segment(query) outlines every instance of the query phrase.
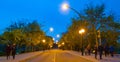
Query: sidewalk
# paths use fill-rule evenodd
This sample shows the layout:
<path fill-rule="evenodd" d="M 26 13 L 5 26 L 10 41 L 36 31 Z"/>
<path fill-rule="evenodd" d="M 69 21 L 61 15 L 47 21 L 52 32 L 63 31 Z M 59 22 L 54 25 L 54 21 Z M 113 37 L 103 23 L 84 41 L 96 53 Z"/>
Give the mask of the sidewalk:
<path fill-rule="evenodd" d="M 35 52 L 25 53 L 17 55 L 16 54 L 16 59 L 15 57 L 14 61 L 11 55 L 9 60 L 7 60 L 5 56 L 0 57 L 0 62 L 22 62 L 27 59 L 34 57 L 42 53 L 44 51 L 37 51 L 39 52 Z"/>
<path fill-rule="evenodd" d="M 100 62 L 97 60 L 92 56 L 81 56 L 81 53 L 80 52 L 72 51 L 66 51 L 69 53 L 74 55 L 79 56 L 82 58 L 89 60 L 93 62 Z"/>
<path fill-rule="evenodd" d="M 80 56 L 81 57 L 89 60 L 95 62 L 120 62 L 120 54 L 115 54 L 114 57 L 109 56 L 107 57 L 106 58 L 104 54 L 101 61 L 99 58 L 99 54 L 97 57 L 99 59 L 95 59 L 94 56 L 94 54 L 89 55 L 91 56 L 87 55 L 81 56 L 81 53 L 80 52 L 72 51 L 68 51 L 69 53 Z"/>

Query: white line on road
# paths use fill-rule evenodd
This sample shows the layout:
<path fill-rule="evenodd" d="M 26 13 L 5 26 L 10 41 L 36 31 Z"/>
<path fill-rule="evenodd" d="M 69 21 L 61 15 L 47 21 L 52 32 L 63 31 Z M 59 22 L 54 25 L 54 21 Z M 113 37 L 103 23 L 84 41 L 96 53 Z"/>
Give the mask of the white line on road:
<path fill-rule="evenodd" d="M 56 53 L 55 53 L 53 58 L 54 62 L 56 62 Z"/>

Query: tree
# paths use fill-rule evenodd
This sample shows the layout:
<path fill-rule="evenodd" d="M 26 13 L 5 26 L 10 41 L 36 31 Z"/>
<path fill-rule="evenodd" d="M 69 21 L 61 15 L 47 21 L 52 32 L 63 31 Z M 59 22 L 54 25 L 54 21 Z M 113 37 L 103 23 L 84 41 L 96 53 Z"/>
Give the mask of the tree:
<path fill-rule="evenodd" d="M 43 38 L 45 38 L 45 34 L 41 29 L 41 27 L 37 21 L 34 21 L 30 23 L 20 22 L 16 23 L 16 22 L 11 24 L 1 36 L 4 40 L 3 41 L 4 44 L 16 44 L 19 51 L 23 50 L 23 46 L 25 51 L 26 48 L 26 51 L 35 51 L 35 47 L 40 43 Z"/>
<path fill-rule="evenodd" d="M 78 33 L 78 31 L 82 28 L 84 28 L 86 32 L 84 35 L 84 39 L 83 39 L 85 43 L 84 42 L 85 46 L 84 47 L 88 46 L 89 44 L 92 49 L 96 43 L 97 46 L 99 42 L 98 42 L 100 38 L 101 38 L 102 42 L 102 45 L 104 45 L 108 43 L 110 45 L 117 45 L 117 42 L 116 42 L 118 39 L 120 35 L 119 33 L 120 29 L 120 23 L 114 21 L 116 21 L 116 20 L 113 14 L 106 14 L 105 11 L 105 6 L 103 3 L 102 5 L 92 6 L 90 5 L 84 9 L 84 14 L 81 14 L 82 17 L 78 19 L 72 19 L 72 23 L 70 27 L 69 25 L 68 31 L 64 34 L 63 33 L 63 37 L 62 37 L 60 42 L 69 42 L 70 44 L 74 44 L 74 49 L 75 47 L 78 43 L 79 47 L 81 47 L 80 40 L 81 37 L 80 36 Z M 111 36 L 112 34 L 113 36 L 113 37 Z M 101 37 L 99 37 L 100 35 Z"/>

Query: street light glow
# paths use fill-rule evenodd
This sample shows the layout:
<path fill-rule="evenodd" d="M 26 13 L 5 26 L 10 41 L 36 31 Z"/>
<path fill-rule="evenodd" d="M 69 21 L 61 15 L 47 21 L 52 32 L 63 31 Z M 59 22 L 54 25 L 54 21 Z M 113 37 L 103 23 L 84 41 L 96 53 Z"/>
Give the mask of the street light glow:
<path fill-rule="evenodd" d="M 54 46 L 51 45 L 50 47 L 52 48 Z"/>
<path fill-rule="evenodd" d="M 58 42 L 58 40 L 55 41 Z"/>
<path fill-rule="evenodd" d="M 82 33 L 86 32 L 85 31 L 84 28 L 83 30 L 82 28 L 80 31 L 79 29 L 79 35 L 80 33 L 82 37 Z M 81 55 L 83 56 L 83 47 L 84 49 L 83 45 L 83 41 L 81 36 L 82 46 L 82 48 L 81 53 L 82 51 Z"/>
<path fill-rule="evenodd" d="M 66 43 L 62 42 L 62 46 L 63 45 Z"/>
<path fill-rule="evenodd" d="M 58 45 L 58 47 L 61 47 L 61 45 Z"/>
<path fill-rule="evenodd" d="M 69 4 L 65 2 L 61 5 L 62 10 L 64 11 L 68 10 L 69 6 Z"/>
<path fill-rule="evenodd" d="M 49 28 L 50 32 L 53 32 L 54 31 L 53 27 L 51 27 Z"/>
<path fill-rule="evenodd" d="M 58 40 L 57 39 L 55 43 L 58 44 Z"/>
<path fill-rule="evenodd" d="M 44 44 L 46 42 L 44 38 L 42 41 Z"/>
<path fill-rule="evenodd" d="M 86 30 L 82 29 L 80 30 L 79 31 L 80 35 L 81 34 L 85 32 L 85 31 Z"/>
<path fill-rule="evenodd" d="M 53 41 L 55 41 L 55 38 L 53 38 Z"/>
<path fill-rule="evenodd" d="M 57 38 L 61 37 L 59 36 L 61 35 L 57 34 Z"/>

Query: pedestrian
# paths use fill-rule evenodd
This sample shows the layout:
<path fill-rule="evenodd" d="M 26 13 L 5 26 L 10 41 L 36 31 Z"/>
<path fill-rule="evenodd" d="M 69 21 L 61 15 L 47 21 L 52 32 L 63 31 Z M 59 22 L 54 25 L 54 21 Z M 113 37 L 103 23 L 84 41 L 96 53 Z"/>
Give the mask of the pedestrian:
<path fill-rule="evenodd" d="M 10 59 L 11 47 L 9 44 L 6 46 L 6 52 L 7 60 Z"/>
<path fill-rule="evenodd" d="M 91 55 L 91 48 L 88 48 L 88 55 Z"/>
<path fill-rule="evenodd" d="M 97 53 L 98 49 L 96 45 L 94 48 L 95 59 L 97 59 Z"/>
<path fill-rule="evenodd" d="M 103 46 L 101 45 L 98 47 L 100 59 L 102 59 L 103 50 Z"/>
<path fill-rule="evenodd" d="M 86 47 L 85 49 L 85 54 L 86 56 L 88 51 Z"/>
<path fill-rule="evenodd" d="M 110 46 L 110 51 L 111 57 L 114 57 L 114 47 L 112 46 Z"/>
<path fill-rule="evenodd" d="M 14 43 L 12 46 L 12 53 L 13 59 L 15 59 L 16 49 L 16 45 Z"/>
<path fill-rule="evenodd" d="M 107 44 L 104 48 L 105 56 L 106 58 L 108 56 L 109 52 L 109 46 Z"/>
<path fill-rule="evenodd" d="M 91 50 L 90 45 L 87 46 L 88 54 L 89 55 L 91 55 Z"/>

